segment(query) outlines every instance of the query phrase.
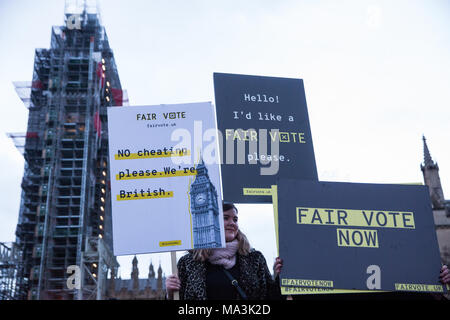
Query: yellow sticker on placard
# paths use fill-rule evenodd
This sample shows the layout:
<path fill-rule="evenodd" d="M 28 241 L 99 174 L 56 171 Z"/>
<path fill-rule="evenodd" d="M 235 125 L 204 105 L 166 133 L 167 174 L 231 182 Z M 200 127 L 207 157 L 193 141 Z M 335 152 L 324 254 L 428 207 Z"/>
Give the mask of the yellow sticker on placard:
<path fill-rule="evenodd" d="M 173 240 L 171 241 L 163 241 L 159 242 L 159 246 L 161 247 L 174 246 L 178 246 L 182 244 L 181 240 Z"/>
<path fill-rule="evenodd" d="M 272 189 L 270 188 L 243 188 L 243 193 L 244 195 L 248 195 L 259 196 L 257 195 L 271 196 L 272 194 Z"/>

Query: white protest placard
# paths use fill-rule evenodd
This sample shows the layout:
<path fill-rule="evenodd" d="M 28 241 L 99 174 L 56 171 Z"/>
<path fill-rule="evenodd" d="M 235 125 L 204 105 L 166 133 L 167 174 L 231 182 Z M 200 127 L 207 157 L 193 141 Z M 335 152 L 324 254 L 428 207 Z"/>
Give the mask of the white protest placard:
<path fill-rule="evenodd" d="M 214 106 L 209 102 L 167 105 L 123 107 L 108 107 L 108 123 L 113 239 L 114 255 L 123 255 L 222 247 L 226 246 L 224 234 L 217 131 Z"/>

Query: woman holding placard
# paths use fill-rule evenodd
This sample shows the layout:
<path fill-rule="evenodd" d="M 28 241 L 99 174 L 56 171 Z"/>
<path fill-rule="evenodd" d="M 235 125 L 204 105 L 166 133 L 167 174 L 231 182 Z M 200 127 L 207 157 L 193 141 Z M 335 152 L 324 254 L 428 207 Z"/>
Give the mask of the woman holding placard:
<path fill-rule="evenodd" d="M 180 299 L 189 300 L 210 300 L 249 299 L 253 300 L 266 299 L 281 299 L 279 282 L 273 279 L 267 267 L 265 259 L 261 252 L 252 249 L 245 235 L 238 228 L 238 209 L 231 203 L 224 203 L 223 208 L 226 248 L 212 249 L 191 250 L 188 254 L 180 258 L 178 265 L 178 275 L 172 275 L 166 278 L 167 297 L 172 300 L 174 291 L 180 291 Z M 282 269 L 282 260 L 277 258 L 274 265 L 274 275 L 276 279 Z"/>

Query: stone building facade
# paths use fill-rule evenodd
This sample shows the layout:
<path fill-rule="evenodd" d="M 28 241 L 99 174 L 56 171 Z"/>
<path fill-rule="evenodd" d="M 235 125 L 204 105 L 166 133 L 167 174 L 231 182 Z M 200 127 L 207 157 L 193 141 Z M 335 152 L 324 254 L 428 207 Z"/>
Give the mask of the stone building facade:
<path fill-rule="evenodd" d="M 445 264 L 450 265 L 450 200 L 445 200 L 440 178 L 439 173 L 439 167 L 437 162 L 433 161 L 427 145 L 425 137 L 423 137 L 424 158 L 424 162 L 421 166 L 422 174 L 423 172 L 424 182 L 429 188 L 434 220 L 436 228 L 437 237 L 441 255 L 442 262 Z"/>
<path fill-rule="evenodd" d="M 152 263 L 150 264 L 148 276 L 147 278 L 139 278 L 138 260 L 135 256 L 132 262 L 132 266 L 131 279 L 126 279 L 116 278 L 114 271 L 111 277 L 108 281 L 108 290 L 107 288 L 108 299 L 125 300 L 160 300 L 165 299 L 165 278 L 161 266 L 158 267 L 157 274 L 157 278 Z"/>

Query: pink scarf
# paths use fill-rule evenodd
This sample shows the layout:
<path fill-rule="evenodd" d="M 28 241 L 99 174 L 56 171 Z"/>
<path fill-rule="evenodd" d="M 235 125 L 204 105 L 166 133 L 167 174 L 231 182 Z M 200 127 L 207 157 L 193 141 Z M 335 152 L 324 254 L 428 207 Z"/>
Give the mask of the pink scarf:
<path fill-rule="evenodd" d="M 236 255 L 238 248 L 238 244 L 239 244 L 237 239 L 226 243 L 226 248 L 220 248 L 211 250 L 212 252 L 208 259 L 211 264 L 224 266 L 225 269 L 230 269 L 235 265 L 236 261 Z"/>

